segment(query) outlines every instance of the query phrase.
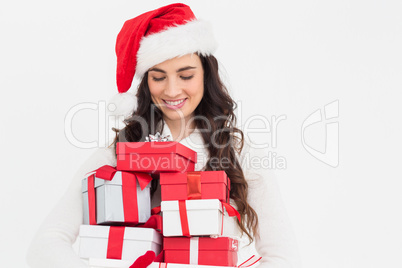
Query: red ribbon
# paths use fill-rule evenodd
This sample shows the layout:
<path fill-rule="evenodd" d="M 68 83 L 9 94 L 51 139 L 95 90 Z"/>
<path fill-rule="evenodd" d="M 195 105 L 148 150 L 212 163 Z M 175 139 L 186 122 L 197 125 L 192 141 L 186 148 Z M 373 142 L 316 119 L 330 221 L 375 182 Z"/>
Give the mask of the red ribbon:
<path fill-rule="evenodd" d="M 122 172 L 122 193 L 123 203 L 124 217 L 124 221 L 129 223 L 138 222 L 139 218 L 138 213 L 137 188 L 136 175 L 126 172 Z"/>
<path fill-rule="evenodd" d="M 107 259 L 121 259 L 122 255 L 125 227 L 123 226 L 111 226 L 109 230 L 108 242 L 107 251 Z M 161 233 L 162 233 L 162 219 L 160 215 L 152 215 L 146 223 L 137 225 L 136 227 L 146 228 L 150 228 L 155 229 Z M 160 253 L 157 257 L 156 261 L 162 261 Z"/>
<path fill-rule="evenodd" d="M 251 257 L 241 264 L 236 267 L 242 268 L 240 267 L 249 267 L 260 261 L 262 258 L 263 257 L 258 257 L 254 255 L 251 256 Z"/>
<path fill-rule="evenodd" d="M 112 180 L 115 174 L 118 170 L 116 168 L 109 165 L 104 165 L 93 172 L 96 172 L 96 177 L 99 178 L 110 181 L 111 180 Z M 134 172 L 121 171 L 119 172 L 130 174 L 134 174 L 140 185 L 142 191 L 146 186 L 147 186 L 152 179 L 152 178 L 148 173 Z"/>
<path fill-rule="evenodd" d="M 227 203 L 222 202 L 222 204 L 225 208 L 228 213 L 229 216 L 232 217 L 236 216 L 239 222 L 241 222 L 241 218 L 240 214 L 234 207 Z"/>
<path fill-rule="evenodd" d="M 130 172 L 121 171 L 122 173 L 122 189 L 124 217 L 124 221 L 128 223 L 133 223 L 138 222 L 138 213 L 137 192 L 137 179 L 142 191 L 149 183 L 153 179 L 148 173 Z M 105 165 L 92 172 L 96 172 L 96 176 L 92 175 L 88 178 L 88 198 L 90 225 L 97 225 L 96 216 L 96 202 L 94 184 L 94 177 L 96 177 L 104 180 L 111 181 L 117 171 L 116 168 L 108 165 Z"/>
<path fill-rule="evenodd" d="M 191 200 L 192 199 L 201 199 L 202 195 L 201 194 L 201 171 L 196 171 L 194 172 L 187 172 L 187 199 Z"/>
<path fill-rule="evenodd" d="M 96 177 L 101 178 L 105 180 L 111 181 L 113 179 L 114 175 L 117 171 L 114 167 L 107 165 L 105 165 L 95 170 L 96 174 Z"/>
<path fill-rule="evenodd" d="M 227 177 L 227 191 L 226 202 L 229 203 L 230 201 L 230 185 L 231 183 L 229 177 Z"/>
<path fill-rule="evenodd" d="M 156 215 L 160 213 L 161 211 L 161 206 L 157 206 L 159 207 L 155 207 L 151 209 L 151 215 Z"/>
<path fill-rule="evenodd" d="M 109 230 L 109 234 L 107 252 L 107 259 L 121 259 L 122 255 L 123 243 L 124 237 L 125 227 L 121 227 L 111 226 Z"/>
<path fill-rule="evenodd" d="M 135 261 L 129 268 L 142 268 L 147 267 L 153 262 L 162 262 L 164 258 L 164 251 L 162 250 L 156 257 L 154 251 L 148 251 L 143 255 L 137 258 Z"/>
<path fill-rule="evenodd" d="M 95 194 L 94 181 L 95 177 L 94 175 L 90 175 L 87 180 L 88 196 L 89 218 L 89 224 L 91 225 L 95 225 L 97 224 L 96 219 L 96 199 Z"/>
<path fill-rule="evenodd" d="M 178 200 L 179 208 L 180 219 L 182 230 L 182 232 L 183 236 L 190 237 L 189 227 L 188 222 L 186 205 L 186 201 L 184 200 L 180 200 L 179 202 Z"/>
<path fill-rule="evenodd" d="M 142 224 L 138 224 L 134 227 L 149 228 L 150 228 L 154 229 L 160 233 L 163 234 L 163 227 L 162 223 L 163 223 L 161 215 L 152 215 L 147 221 L 147 222 Z"/>

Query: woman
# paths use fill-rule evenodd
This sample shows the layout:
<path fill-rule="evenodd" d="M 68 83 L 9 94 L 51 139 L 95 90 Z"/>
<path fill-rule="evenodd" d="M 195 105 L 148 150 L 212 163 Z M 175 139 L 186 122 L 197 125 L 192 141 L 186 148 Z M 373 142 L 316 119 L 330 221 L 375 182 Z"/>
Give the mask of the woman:
<path fill-rule="evenodd" d="M 264 153 L 254 149 L 243 141 L 243 132 L 235 127 L 236 121 L 234 110 L 236 106 L 219 78 L 217 61 L 213 55 L 216 45 L 208 23 L 196 19 L 190 8 L 182 4 L 172 4 L 143 14 L 126 22 L 118 35 L 116 47 L 117 57 L 117 84 L 120 95 L 128 94 L 134 75 L 141 79 L 136 96 L 138 99 L 124 107 L 122 103 L 118 104 L 118 110 L 128 109 L 131 115 L 126 121 L 125 129 L 120 130 L 112 146 L 100 149 L 79 169 L 69 190 L 47 219 L 38 233 L 30 249 L 28 259 L 32 267 L 88 267 L 73 251 L 72 246 L 77 236 L 79 227 L 83 222 L 82 213 L 81 180 L 86 173 L 106 164 L 116 165 L 115 145 L 117 141 L 144 141 L 146 136 L 159 132 L 183 144 L 197 152 L 197 161 L 196 170 L 225 170 L 231 180 L 230 198 L 232 203 L 242 216 L 241 222 L 225 224 L 225 235 L 242 237 L 238 260 L 243 260 L 253 253 L 254 247 L 262 258 L 260 267 L 298 267 L 298 256 L 292 232 L 274 178 L 267 170 L 252 167 L 245 161 L 250 157 L 263 157 Z M 157 180 L 153 180 L 152 207 L 160 205 L 160 188 Z M 138 108 L 133 111 L 137 103 Z"/>

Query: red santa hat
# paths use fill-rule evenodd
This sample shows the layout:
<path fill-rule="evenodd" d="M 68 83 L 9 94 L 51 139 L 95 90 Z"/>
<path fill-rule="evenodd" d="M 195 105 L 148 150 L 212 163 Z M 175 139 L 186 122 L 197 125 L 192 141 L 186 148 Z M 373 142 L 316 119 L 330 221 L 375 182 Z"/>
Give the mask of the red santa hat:
<path fill-rule="evenodd" d="M 172 4 L 147 12 L 125 22 L 117 37 L 116 47 L 117 63 L 117 86 L 119 93 L 111 102 L 115 104 L 116 108 L 114 114 L 130 115 L 136 109 L 137 103 L 135 94 L 126 92 L 130 89 L 134 76 L 141 79 L 148 69 L 157 64 L 170 59 L 188 54 L 197 52 L 201 55 L 211 55 L 216 49 L 217 45 L 210 24 L 205 21 L 196 19 L 196 18 L 189 6 L 180 3 Z"/>

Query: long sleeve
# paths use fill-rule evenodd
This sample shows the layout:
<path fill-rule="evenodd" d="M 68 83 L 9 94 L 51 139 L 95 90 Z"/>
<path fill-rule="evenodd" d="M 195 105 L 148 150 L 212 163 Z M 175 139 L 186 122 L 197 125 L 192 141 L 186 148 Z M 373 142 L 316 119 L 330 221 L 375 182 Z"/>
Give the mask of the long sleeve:
<path fill-rule="evenodd" d="M 92 155 L 79 169 L 76 173 L 67 191 L 45 220 L 41 226 L 30 246 L 27 256 L 27 260 L 30 267 L 37 268 L 85 268 L 90 267 L 82 261 L 74 251 L 72 246 L 78 235 L 80 225 L 83 223 L 83 209 L 81 189 L 81 181 L 84 177 L 86 173 L 96 169 L 103 165 L 115 165 L 115 160 L 113 148 L 98 148 Z"/>
<path fill-rule="evenodd" d="M 244 151 L 240 159 L 244 174 L 249 185 L 248 202 L 258 215 L 259 225 L 259 236 L 255 236 L 255 248 L 262 259 L 259 268 L 296 268 L 300 267 L 300 259 L 297 245 L 293 230 L 281 197 L 279 188 L 273 172 L 266 167 L 258 166 L 262 159 L 268 158 L 268 149 L 254 149 L 249 143 L 245 143 Z"/>

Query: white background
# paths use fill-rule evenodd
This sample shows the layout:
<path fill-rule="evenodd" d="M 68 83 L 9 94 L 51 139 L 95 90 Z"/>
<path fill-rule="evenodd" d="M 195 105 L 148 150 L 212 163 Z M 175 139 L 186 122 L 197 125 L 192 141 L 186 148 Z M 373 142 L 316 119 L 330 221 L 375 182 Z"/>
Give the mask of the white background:
<path fill-rule="evenodd" d="M 401 116 L 402 56 L 402 6 L 400 1 L 212 1 L 188 2 L 197 16 L 211 21 L 220 46 L 216 55 L 225 70 L 225 79 L 234 99 L 241 102 L 243 123 L 256 114 L 267 117 L 285 115 L 287 119 L 278 124 L 277 147 L 270 149 L 286 159 L 286 169 L 276 171 L 282 194 L 297 237 L 304 268 L 401 267 L 402 231 L 401 156 Z M 0 238 L 0 263 L 13 267 L 26 267 L 25 256 L 28 246 L 40 224 L 64 192 L 77 168 L 95 150 L 74 147 L 65 137 L 64 117 L 74 105 L 85 102 L 96 103 L 108 99 L 117 92 L 115 84 L 115 39 L 124 21 L 147 11 L 172 2 L 163 1 L 4 1 L 0 5 L 0 32 L 1 144 L 2 184 L 0 190 L 1 221 Z M 339 129 L 339 167 L 331 167 L 311 156 L 303 147 L 301 141 L 301 125 L 311 113 L 338 99 L 339 103 Z M 74 117 L 72 128 L 77 138 L 84 141 L 98 140 L 98 111 L 85 110 Z M 306 129 L 306 142 L 316 149 L 325 147 L 325 123 Z M 271 133 L 258 134 L 259 140 L 271 140 Z"/>

